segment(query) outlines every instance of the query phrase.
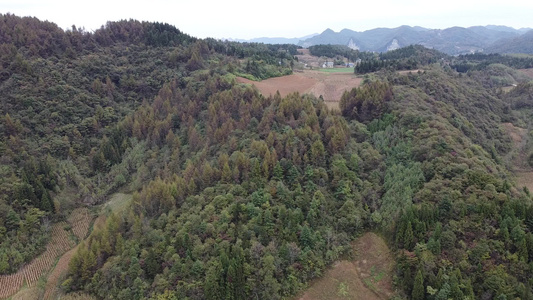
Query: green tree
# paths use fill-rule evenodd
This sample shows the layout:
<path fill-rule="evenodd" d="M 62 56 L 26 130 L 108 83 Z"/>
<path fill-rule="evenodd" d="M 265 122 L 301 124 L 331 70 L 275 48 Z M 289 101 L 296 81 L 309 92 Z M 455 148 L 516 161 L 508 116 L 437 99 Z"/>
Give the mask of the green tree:
<path fill-rule="evenodd" d="M 418 270 L 417 274 L 415 277 L 412 293 L 412 299 L 415 300 L 423 300 L 425 296 L 424 281 L 424 279 L 421 270 Z"/>

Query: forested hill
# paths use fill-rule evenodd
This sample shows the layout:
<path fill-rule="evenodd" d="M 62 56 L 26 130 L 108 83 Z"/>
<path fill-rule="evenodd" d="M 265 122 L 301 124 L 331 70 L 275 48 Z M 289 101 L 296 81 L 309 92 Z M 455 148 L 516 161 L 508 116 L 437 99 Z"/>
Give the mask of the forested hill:
<path fill-rule="evenodd" d="M 113 142 L 124 135 L 115 125 L 144 102 L 151 103 L 165 82 L 177 80 L 181 88 L 196 89 L 196 81 L 215 71 L 227 76 L 213 83 L 217 86 L 231 83 L 233 79 L 228 72 L 255 78 L 265 78 L 289 74 L 296 46 L 245 44 L 196 39 L 167 24 L 130 21 L 110 22 L 92 34 L 76 29 L 64 31 L 54 24 L 27 17 L 22 18 L 7 14 L 0 16 L 0 156 L 2 161 L 0 172 L 0 274 L 11 273 L 43 251 L 49 235 L 49 221 L 59 221 L 81 202 L 88 204 L 99 203 L 111 192 L 123 184 L 128 177 L 121 177 L 111 168 L 131 145 L 131 141 L 118 144 Z M 207 73 L 203 75 L 197 74 L 193 81 L 192 73 Z"/>
<path fill-rule="evenodd" d="M 2 46 L 0 145 L 0 273 L 11 273 L 42 250 L 50 223 L 63 219 L 78 205 L 95 206 L 117 190 L 134 193 L 131 205 L 119 214 L 108 214 L 106 223 L 81 243 L 70 261 L 68 276 L 61 283 L 62 292 L 80 291 L 97 299 L 279 299 L 293 297 L 335 261 L 352 254 L 351 242 L 363 232 L 374 231 L 384 235 L 396 257 L 398 299 L 532 299 L 533 245 L 533 209 L 530 191 L 517 187 L 505 158 L 514 145 L 501 124 L 507 121 L 524 128 L 531 128 L 531 92 L 529 80 L 502 56 L 466 56 L 454 61 L 436 52 L 410 48 L 391 54 L 386 60 L 409 59 L 418 52 L 429 56 L 415 61 L 421 71 L 402 75 L 388 67 L 365 76 L 364 84 L 343 94 L 338 110 L 330 110 L 321 98 L 294 93 L 283 98 L 278 94 L 267 97 L 248 85 L 236 83 L 235 74 L 257 79 L 290 73 L 296 46 L 230 43 L 192 38 L 167 25 L 131 21 L 112 22 L 95 32 L 63 31 L 52 24 L 5 14 L 0 21 L 12 30 L 2 38 L 11 41 Z M 501 89 L 513 83 L 518 87 L 507 94 Z M 69 36 L 79 36 L 79 46 L 73 46 Z"/>

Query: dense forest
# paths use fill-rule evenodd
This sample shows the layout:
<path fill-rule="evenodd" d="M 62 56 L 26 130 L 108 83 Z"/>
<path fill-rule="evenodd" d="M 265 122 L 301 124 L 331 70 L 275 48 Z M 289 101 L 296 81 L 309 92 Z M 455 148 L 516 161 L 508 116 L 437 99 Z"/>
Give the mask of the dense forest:
<path fill-rule="evenodd" d="M 0 14 L 0 161 L 0 274 L 10 274 L 42 252 L 50 234 L 50 224 L 65 219 L 75 207 L 100 205 L 115 191 L 133 193 L 133 201 L 123 212 L 108 215 L 106 223 L 80 244 L 61 287 L 64 292 L 83 292 L 100 299 L 287 299 L 306 288 L 311 279 L 320 277 L 329 265 L 352 252 L 351 242 L 367 230 L 380 233 L 388 242 L 396 258 L 397 299 L 533 299 L 533 205 L 529 190 L 518 188 L 505 157 L 512 149 L 512 141 L 500 124 L 507 122 L 531 130 L 533 106 L 531 79 L 516 70 L 529 58 L 462 56 L 456 60 L 436 51 L 414 46 L 380 54 L 365 54 L 388 65 L 365 71 L 364 84 L 343 94 L 339 110 L 330 110 L 321 98 L 299 94 L 263 96 L 253 87 L 235 82 L 238 75 L 257 80 L 291 73 L 297 46 L 234 43 L 192 38 L 167 24 L 130 21 L 110 22 L 92 34 L 76 29 L 64 31 L 53 23 Z M 420 72 L 402 75 L 394 70 L 420 68 Z M 518 85 L 507 93 L 501 90 L 508 84 Z M 458 64 L 477 66 L 459 70 Z M 531 142 L 525 147 L 533 158 Z"/>
<path fill-rule="evenodd" d="M 375 72 L 383 69 L 396 70 L 414 70 L 422 66 L 423 66 L 435 63 L 450 56 L 443 53 L 417 45 L 412 45 L 406 47 L 382 53 L 371 55 L 373 56 L 364 56 L 360 62 L 355 67 L 355 74 L 363 74 Z"/>

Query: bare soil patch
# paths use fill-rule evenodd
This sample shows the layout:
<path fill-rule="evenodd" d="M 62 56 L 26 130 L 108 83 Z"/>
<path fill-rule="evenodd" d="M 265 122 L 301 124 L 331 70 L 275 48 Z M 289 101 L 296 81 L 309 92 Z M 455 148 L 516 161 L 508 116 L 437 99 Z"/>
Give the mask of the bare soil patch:
<path fill-rule="evenodd" d="M 523 139 L 527 133 L 527 129 L 514 126 L 512 123 L 503 123 L 503 126 L 510 136 L 513 142 L 513 147 L 518 149 L 519 147 L 520 149 Z"/>
<path fill-rule="evenodd" d="M 258 88 L 261 93 L 266 96 L 273 95 L 278 91 L 282 97 L 295 92 L 302 94 L 309 93 L 317 97 L 322 96 L 325 101 L 336 102 L 340 101 L 343 93 L 348 90 L 361 85 L 363 79 L 358 77 L 351 73 L 329 73 L 311 70 L 305 70 L 305 71 L 286 76 L 278 77 L 256 82 L 241 77 L 237 77 L 237 81 L 241 83 L 251 84 Z"/>
<path fill-rule="evenodd" d="M 414 70 L 406 70 L 398 71 L 399 74 L 404 75 L 411 73 L 418 73 L 420 71 L 424 71 L 420 69 L 416 69 Z"/>
<path fill-rule="evenodd" d="M 237 82 L 251 84 L 257 87 L 262 94 L 266 96 L 274 95 L 278 90 L 283 98 L 284 97 L 291 93 L 295 92 L 304 93 L 306 92 L 317 83 L 317 80 L 306 76 L 304 76 L 300 73 L 296 73 L 294 74 L 280 77 L 272 78 L 265 80 L 256 82 L 251 80 L 240 77 L 237 78 Z"/>
<path fill-rule="evenodd" d="M 345 299 L 361 299 L 378 300 L 391 298 L 395 293 L 393 288 L 392 279 L 394 261 L 390 252 L 384 240 L 374 233 L 366 233 L 354 242 L 353 245 L 356 256 L 353 261 L 345 260 L 338 261 L 329 269 L 325 273 L 323 277 L 311 283 L 310 287 L 301 295 L 295 298 L 300 300 Z"/>
<path fill-rule="evenodd" d="M 533 68 L 528 68 L 530 69 L 519 69 L 518 71 L 522 73 L 532 79 L 533 79 Z"/>
<path fill-rule="evenodd" d="M 78 208 L 73 211 L 69 217 L 68 221 L 72 228 L 73 233 L 78 238 L 78 242 L 82 240 L 87 236 L 92 218 L 91 214 L 87 208 Z"/>
<path fill-rule="evenodd" d="M 517 185 L 522 188 L 525 187 L 531 192 L 533 192 L 533 172 L 515 172 L 516 177 L 517 181 Z"/>
<path fill-rule="evenodd" d="M 322 60 L 320 57 L 314 56 L 311 55 L 309 49 L 300 49 L 298 50 L 299 54 L 295 56 L 298 58 L 298 62 L 302 63 L 307 65 L 307 67 L 314 68 L 320 68 Z"/>

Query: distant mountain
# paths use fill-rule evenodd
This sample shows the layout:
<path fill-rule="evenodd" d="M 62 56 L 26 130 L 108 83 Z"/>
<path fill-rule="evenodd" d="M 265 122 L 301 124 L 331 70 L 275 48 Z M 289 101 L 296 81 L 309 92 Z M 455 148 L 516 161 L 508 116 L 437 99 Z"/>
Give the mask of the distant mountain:
<path fill-rule="evenodd" d="M 513 28 L 504 26 L 489 25 L 487 26 L 476 26 L 467 28 L 459 27 L 453 27 L 445 29 L 429 29 L 421 27 L 402 26 L 395 28 L 377 28 L 361 32 L 345 29 L 338 32 L 328 29 L 320 34 L 301 41 L 298 45 L 305 47 L 320 44 L 334 44 L 345 45 L 351 48 L 366 51 L 384 52 L 414 44 L 418 44 L 444 52 L 453 55 L 484 51 L 499 41 L 516 38 L 520 36 L 524 33 L 523 29 L 518 30 Z"/>
<path fill-rule="evenodd" d="M 530 30 L 525 33 L 517 37 L 504 39 L 498 41 L 488 48 L 486 52 L 495 53 L 520 53 L 533 54 L 533 30 Z"/>
<path fill-rule="evenodd" d="M 303 40 L 305 40 L 313 37 L 317 35 L 318 35 L 318 33 L 314 33 L 314 34 L 307 35 L 299 38 L 295 38 L 273 37 L 264 37 L 249 39 L 227 39 L 231 41 L 242 42 L 260 43 L 269 44 L 293 44 L 297 45 L 298 44 Z"/>

